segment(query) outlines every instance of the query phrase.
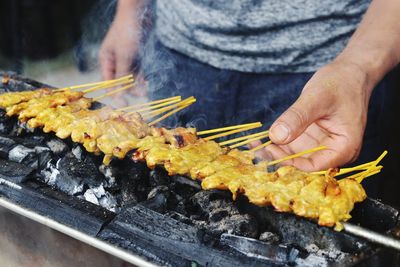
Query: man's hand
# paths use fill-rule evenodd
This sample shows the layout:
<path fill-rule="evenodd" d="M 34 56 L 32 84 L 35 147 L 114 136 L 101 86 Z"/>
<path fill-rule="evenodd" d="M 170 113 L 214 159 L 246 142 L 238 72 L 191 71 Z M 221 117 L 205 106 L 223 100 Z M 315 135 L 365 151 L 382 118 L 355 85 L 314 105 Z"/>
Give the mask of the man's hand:
<path fill-rule="evenodd" d="M 297 101 L 275 121 L 270 130 L 270 137 L 275 145 L 268 146 L 264 152 L 270 153 L 272 158 L 276 159 L 311 148 L 324 145 L 329 148 L 283 163 L 293 165 L 305 171 L 312 171 L 326 169 L 330 167 L 340 166 L 348 162 L 355 160 L 359 153 L 362 143 L 363 135 L 366 123 L 369 99 L 372 89 L 366 74 L 361 68 L 354 64 L 340 60 L 337 60 L 316 72 L 306 85 Z"/>
<path fill-rule="evenodd" d="M 133 72 L 133 65 L 138 56 L 140 43 L 142 34 L 142 27 L 140 18 L 140 14 L 147 1 L 145 0 L 120 0 L 118 3 L 117 12 L 114 20 L 101 46 L 99 53 L 99 60 L 101 72 L 103 79 L 106 80 L 118 78 Z M 137 86 L 128 92 L 136 96 L 142 96 L 146 93 L 144 92 L 145 84 L 143 80 L 144 78 L 137 74 L 135 78 Z M 118 105 L 126 105 L 126 98 L 121 96 L 127 92 L 123 93 L 114 95 L 114 99 Z"/>
<path fill-rule="evenodd" d="M 138 25 L 137 19 L 133 17 L 117 17 L 113 22 L 101 46 L 99 54 L 99 60 L 103 79 L 107 80 L 112 79 L 126 75 L 132 72 L 133 63 L 138 54 L 140 39 L 140 25 Z"/>

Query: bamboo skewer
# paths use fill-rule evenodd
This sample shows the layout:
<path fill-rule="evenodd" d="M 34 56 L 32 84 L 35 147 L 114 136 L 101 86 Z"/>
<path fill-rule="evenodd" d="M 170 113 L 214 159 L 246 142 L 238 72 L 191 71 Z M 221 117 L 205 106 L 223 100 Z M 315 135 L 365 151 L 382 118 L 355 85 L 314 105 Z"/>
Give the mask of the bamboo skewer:
<path fill-rule="evenodd" d="M 107 93 L 97 97 L 93 98 L 93 101 L 97 101 L 104 98 L 115 94 L 126 90 L 133 87 L 133 84 L 131 83 L 129 84 L 128 84 L 122 87 Z"/>
<path fill-rule="evenodd" d="M 221 132 L 225 131 L 238 129 L 240 128 L 244 128 L 249 126 L 258 125 L 261 127 L 263 125 L 259 122 L 254 122 L 256 123 L 250 123 L 238 125 L 231 126 L 220 128 L 219 128 L 208 130 L 201 131 L 197 132 L 197 135 L 204 135 L 208 134 Z"/>
<path fill-rule="evenodd" d="M 335 176 L 339 176 L 345 174 L 361 170 L 366 170 L 375 164 L 375 166 L 386 156 L 388 152 L 386 151 L 384 151 L 376 160 L 366 163 L 356 166 L 348 168 L 344 168 L 340 169 L 338 173 L 335 174 Z M 326 174 L 327 170 L 323 171 L 313 172 L 313 174 Z"/>
<path fill-rule="evenodd" d="M 150 126 L 152 126 L 157 123 L 163 120 L 179 111 L 189 106 L 195 102 L 196 102 L 196 99 L 190 101 L 188 101 L 183 105 L 165 114 L 159 118 L 147 124 Z"/>
<path fill-rule="evenodd" d="M 303 155 L 312 153 L 317 151 L 322 150 L 328 148 L 325 146 L 320 146 L 315 148 L 307 150 L 294 154 L 290 155 L 280 159 L 268 162 L 267 166 L 268 165 L 269 166 L 277 164 L 287 160 L 302 156 Z"/>
<path fill-rule="evenodd" d="M 160 115 L 165 112 L 169 111 L 184 104 L 189 103 L 189 102 L 193 103 L 197 100 L 192 96 L 191 96 L 177 103 L 166 107 L 151 111 L 141 113 L 143 116 L 152 117 L 159 115 Z M 134 112 L 136 112 L 135 110 Z"/>
<path fill-rule="evenodd" d="M 140 104 L 133 105 L 122 108 L 117 109 L 117 111 L 124 111 L 134 109 L 151 106 L 155 107 L 156 104 L 161 104 L 174 101 L 181 101 L 181 96 L 176 96 L 174 97 L 173 97 L 157 100 Z"/>
<path fill-rule="evenodd" d="M 263 131 L 265 132 L 261 132 L 253 134 L 247 135 L 240 137 L 228 140 L 223 142 L 219 142 L 220 147 L 221 146 L 230 144 L 244 140 L 246 140 L 250 138 L 254 138 L 259 136 L 267 134 L 270 131 Z"/>
<path fill-rule="evenodd" d="M 269 135 L 268 131 L 266 131 L 268 132 L 263 135 L 258 136 L 253 138 L 248 139 L 238 143 L 230 146 L 231 149 L 246 145 L 254 141 L 257 141 L 264 138 L 268 137 Z"/>
<path fill-rule="evenodd" d="M 258 128 L 262 126 L 261 122 L 260 124 L 255 124 L 245 127 L 240 128 L 233 130 L 225 132 L 210 136 L 203 138 L 205 140 L 212 140 L 218 138 L 223 137 L 237 133 L 242 132 L 253 129 Z"/>
<path fill-rule="evenodd" d="M 168 106 L 170 105 L 181 101 L 180 99 L 175 99 L 177 100 L 173 100 L 166 102 L 151 106 L 146 107 L 139 109 L 133 111 L 137 112 L 143 112 L 152 110 L 156 110 L 163 107 Z"/>
<path fill-rule="evenodd" d="M 127 79 L 129 78 L 133 78 L 133 75 L 127 75 L 120 78 L 111 80 L 96 82 L 83 84 L 77 85 L 66 87 L 67 88 L 72 90 L 79 89 L 83 88 L 96 86 L 107 83 L 113 81 Z"/>
<path fill-rule="evenodd" d="M 354 178 L 358 181 L 357 182 L 361 183 L 365 178 L 375 174 L 379 173 L 383 166 L 377 166 L 381 160 L 385 157 L 388 152 L 386 151 L 384 151 L 371 165 L 367 170 L 361 173 L 357 176 Z"/>
<path fill-rule="evenodd" d="M 122 78 L 108 81 L 106 81 L 101 84 L 82 91 L 83 93 L 87 94 L 98 90 L 110 88 L 114 87 L 118 85 L 125 84 L 123 83 L 129 82 L 133 83 L 134 79 L 131 76 L 131 75 Z"/>
<path fill-rule="evenodd" d="M 273 143 L 271 142 L 273 141 L 268 141 L 264 143 L 249 150 L 250 152 L 254 152 L 263 148 Z"/>

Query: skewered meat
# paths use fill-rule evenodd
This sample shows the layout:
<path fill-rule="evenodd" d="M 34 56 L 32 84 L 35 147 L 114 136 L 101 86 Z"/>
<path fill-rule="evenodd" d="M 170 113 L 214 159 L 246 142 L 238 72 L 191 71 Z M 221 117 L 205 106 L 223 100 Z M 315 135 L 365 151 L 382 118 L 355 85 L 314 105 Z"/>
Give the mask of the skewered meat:
<path fill-rule="evenodd" d="M 183 147 L 189 144 L 194 143 L 196 142 L 198 138 L 196 134 L 196 129 L 194 128 L 186 128 L 180 127 L 172 129 L 161 128 L 157 128 L 153 127 L 152 130 L 152 135 L 155 136 L 164 136 L 166 141 L 166 142 L 171 144 L 175 147 Z"/>
<path fill-rule="evenodd" d="M 20 103 L 12 106 L 7 107 L 6 111 L 8 116 L 18 115 L 18 120 L 25 121 L 31 118 L 35 117 L 42 111 L 47 108 L 55 107 L 63 105 L 70 102 L 75 101 L 83 97 L 83 92 L 67 91 L 61 91 L 53 94 L 44 96 L 39 98 L 30 99 L 29 101 Z"/>
<path fill-rule="evenodd" d="M 81 110 L 87 110 L 91 105 L 91 100 L 87 98 L 82 98 L 78 100 L 71 103 L 70 105 L 64 106 L 51 107 L 43 110 L 35 117 L 31 119 L 27 122 L 29 127 L 34 128 L 51 125 L 61 114 L 68 114 L 80 111 Z M 50 132 L 49 127 L 45 127 L 43 132 Z"/>
<path fill-rule="evenodd" d="M 342 227 L 341 222 L 349 219 L 354 203 L 364 200 L 366 196 L 364 189 L 356 180 L 350 179 L 335 180 L 334 173 L 319 175 L 303 172 L 289 166 L 280 168 L 275 172 L 268 172 L 263 164 L 253 164 L 254 153 L 233 149 L 223 148 L 215 142 L 197 138 L 195 129 L 175 128 L 177 129 L 151 128 L 146 124 L 138 113 L 125 114 L 106 107 L 98 110 L 88 110 L 91 100 L 83 98 L 83 94 L 77 92 L 63 91 L 47 94 L 44 90 L 20 96 L 20 101 L 12 95 L 0 96 L 0 104 L 7 108 L 7 115 L 18 115 L 20 120 L 25 121 L 32 127 L 42 127 L 45 132 L 54 131 L 58 137 L 64 138 L 71 137 L 74 142 L 81 143 L 90 152 L 105 154 L 104 163 L 108 164 L 112 157 L 123 158 L 130 150 L 137 149 L 133 156 L 133 160 L 145 160 L 150 169 L 162 164 L 170 175 L 187 175 L 200 180 L 203 189 L 221 189 L 231 191 L 235 200 L 238 193 L 244 194 L 251 203 L 261 206 L 272 205 L 277 211 L 294 213 L 300 216 L 317 220 L 320 225 L 333 226 L 340 231 Z"/>
<path fill-rule="evenodd" d="M 0 108 L 4 109 L 11 106 L 24 102 L 28 101 L 32 99 L 38 98 L 43 96 L 52 94 L 53 92 L 52 90 L 47 88 L 42 88 L 44 89 L 40 89 L 32 91 L 12 92 L 6 93 L 0 95 Z"/>

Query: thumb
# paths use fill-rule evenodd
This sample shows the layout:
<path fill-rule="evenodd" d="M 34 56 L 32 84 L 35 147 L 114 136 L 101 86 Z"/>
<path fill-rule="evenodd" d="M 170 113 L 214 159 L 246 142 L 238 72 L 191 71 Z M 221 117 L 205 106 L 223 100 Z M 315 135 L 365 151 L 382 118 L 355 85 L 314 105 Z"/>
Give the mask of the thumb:
<path fill-rule="evenodd" d="M 289 143 L 296 139 L 300 135 L 315 121 L 325 115 L 325 111 L 321 100 L 312 95 L 301 95 L 298 100 L 275 121 L 272 125 L 270 129 L 270 138 L 273 143 L 281 145 Z"/>

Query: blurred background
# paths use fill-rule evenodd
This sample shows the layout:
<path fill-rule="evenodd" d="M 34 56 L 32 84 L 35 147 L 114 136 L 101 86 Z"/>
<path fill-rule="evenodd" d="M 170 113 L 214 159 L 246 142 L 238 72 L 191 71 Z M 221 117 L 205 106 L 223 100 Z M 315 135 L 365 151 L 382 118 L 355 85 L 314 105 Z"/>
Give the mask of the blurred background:
<path fill-rule="evenodd" d="M 100 43 L 106 32 L 113 17 L 116 1 L 104 0 L 59 0 L 55 1 L 47 0 L 1 0 L 0 5 L 0 70 L 13 71 L 33 79 L 56 86 L 63 86 L 93 81 L 100 79 L 97 63 L 97 54 Z"/>
<path fill-rule="evenodd" d="M 12 71 L 43 83 L 59 87 L 95 81 L 101 79 L 97 62 L 97 53 L 102 40 L 106 33 L 114 15 L 116 0 L 1 0 L 0 5 L 0 71 Z M 392 99 L 390 103 L 386 103 L 386 107 L 392 110 L 391 116 L 383 119 L 381 130 L 385 133 L 385 141 L 389 154 L 383 163 L 385 168 L 380 177 L 384 194 L 380 197 L 385 203 L 400 206 L 400 198 L 397 191 L 400 187 L 400 179 L 397 168 L 400 164 L 400 142 L 398 138 L 400 131 L 400 126 L 397 122 L 400 112 L 400 93 L 396 99 Z M 398 67 L 393 76 L 397 81 L 397 88 L 400 83 L 400 72 Z"/>

